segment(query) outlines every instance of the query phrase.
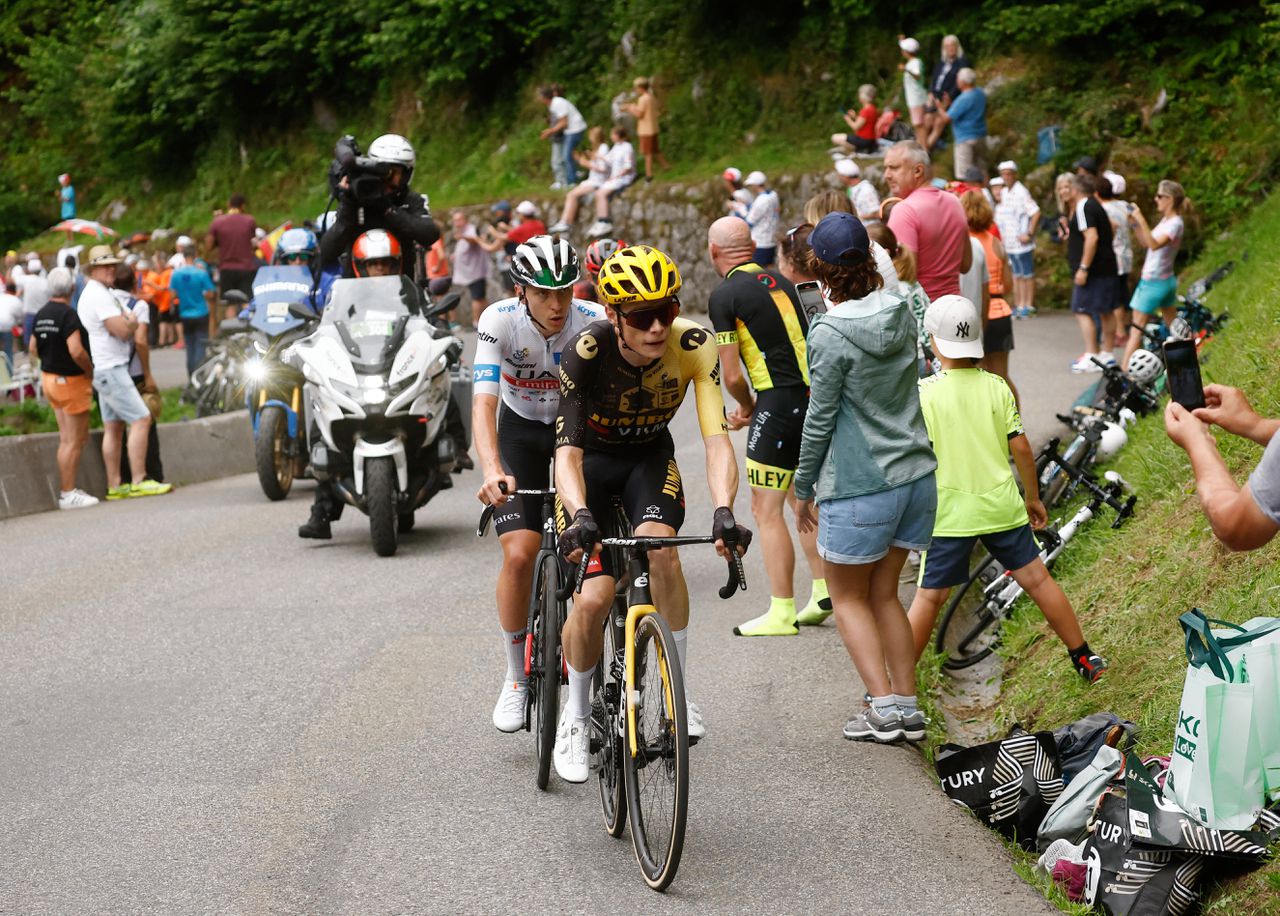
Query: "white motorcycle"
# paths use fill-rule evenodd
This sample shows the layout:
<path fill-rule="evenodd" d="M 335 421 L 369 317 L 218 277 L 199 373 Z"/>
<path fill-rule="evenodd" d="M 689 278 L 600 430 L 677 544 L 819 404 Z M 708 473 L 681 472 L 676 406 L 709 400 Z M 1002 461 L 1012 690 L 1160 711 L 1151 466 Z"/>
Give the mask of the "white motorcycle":
<path fill-rule="evenodd" d="M 305 397 L 312 440 L 310 450 L 312 468 L 317 480 L 328 480 L 342 500 L 368 515 L 374 548 L 381 557 L 395 554 L 399 532 L 412 529 L 415 510 L 452 483 L 449 476 L 456 462 L 455 443 L 443 430 L 452 382 L 450 369 L 458 364 L 463 342 L 436 329 L 428 319 L 457 305 L 457 294 L 428 307 L 420 290 L 407 277 L 398 276 L 338 279 L 315 334 L 290 346 L 285 359 L 301 369 L 306 380 Z"/>

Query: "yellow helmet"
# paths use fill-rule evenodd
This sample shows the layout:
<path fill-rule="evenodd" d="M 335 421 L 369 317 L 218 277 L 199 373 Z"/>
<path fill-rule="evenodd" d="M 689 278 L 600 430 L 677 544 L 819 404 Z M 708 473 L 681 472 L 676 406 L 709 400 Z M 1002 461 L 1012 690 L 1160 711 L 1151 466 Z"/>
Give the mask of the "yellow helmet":
<path fill-rule="evenodd" d="M 634 245 L 619 250 L 603 262 L 598 278 L 598 290 L 603 303 L 613 307 L 638 302 L 655 302 L 674 297 L 682 287 L 680 275 L 675 263 L 660 250 L 645 245 Z"/>

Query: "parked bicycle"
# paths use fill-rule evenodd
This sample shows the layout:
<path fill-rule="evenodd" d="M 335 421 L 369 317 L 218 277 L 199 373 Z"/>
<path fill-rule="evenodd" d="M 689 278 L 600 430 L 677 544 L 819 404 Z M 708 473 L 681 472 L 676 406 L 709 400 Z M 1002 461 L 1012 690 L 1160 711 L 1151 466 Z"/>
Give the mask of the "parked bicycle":
<path fill-rule="evenodd" d="M 183 394 L 183 400 L 195 406 L 197 417 L 211 416 L 243 408 L 246 383 L 246 365 L 258 357 L 252 345 L 252 333 L 248 322 L 237 318 L 222 320 L 217 335 L 209 340 L 204 360 L 193 370 Z M 222 306 L 247 304 L 247 298 L 241 292 L 229 291 Z"/>
<path fill-rule="evenodd" d="M 568 680 L 559 636 L 566 618 L 566 602 L 571 586 L 562 589 L 560 561 L 556 553 L 555 488 L 543 489 L 518 489 L 511 495 L 540 497 L 542 502 L 542 539 L 535 560 L 526 633 L 524 667 L 527 683 L 524 729 L 534 733 L 537 757 L 536 783 L 539 789 L 545 790 L 548 784 L 559 709 L 559 689 Z M 485 536 L 496 509 L 490 504 L 483 509 L 476 536 Z M 500 487 L 506 493 L 504 482 Z"/>
<path fill-rule="evenodd" d="M 935 640 L 936 651 L 945 654 L 944 667 L 952 670 L 966 668 L 989 656 L 999 644 L 1003 622 L 1009 617 L 1015 603 L 1025 593 L 1009 571 L 989 554 L 982 558 L 966 583 L 958 588 L 944 611 Z M 1056 464 L 1082 488 L 1089 492 L 1090 498 L 1065 524 L 1046 527 L 1035 535 L 1042 547 L 1040 556 L 1050 570 L 1065 547 L 1097 514 L 1104 504 L 1117 512 L 1111 527 L 1118 528 L 1133 514 L 1136 496 L 1124 497 L 1130 488 L 1117 472 L 1109 471 L 1104 475 L 1105 483 L 1099 483 L 1096 477 L 1078 469 L 1056 452 L 1056 442 L 1046 456 L 1046 462 Z"/>
<path fill-rule="evenodd" d="M 618 573 L 616 595 L 605 626 L 604 648 L 592 680 L 591 767 L 597 771 L 605 828 L 611 837 L 621 837 L 629 813 L 634 851 L 647 885 L 656 891 L 665 891 L 677 873 L 683 849 L 688 806 L 688 727 L 683 678 L 671 630 L 655 606 L 650 591 L 649 550 L 715 543 L 714 536 L 672 537 L 634 536 L 621 506 L 615 502 L 611 531 L 628 532 L 622 536 L 602 538 L 603 549 L 613 551 L 613 567 Z M 718 592 L 725 600 L 747 585 L 740 555 L 731 551 L 728 582 Z M 580 590 L 589 557 L 585 553 L 572 581 L 574 590 Z"/>

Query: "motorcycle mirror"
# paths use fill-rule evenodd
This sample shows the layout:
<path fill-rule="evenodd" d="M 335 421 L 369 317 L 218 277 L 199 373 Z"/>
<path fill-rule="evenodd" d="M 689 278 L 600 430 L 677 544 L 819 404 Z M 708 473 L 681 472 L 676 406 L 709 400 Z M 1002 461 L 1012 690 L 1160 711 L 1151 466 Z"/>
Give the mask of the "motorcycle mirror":
<path fill-rule="evenodd" d="M 292 317 L 297 319 L 307 321 L 312 320 L 317 317 L 306 305 L 301 302 L 291 302 L 288 306 L 288 314 Z"/>
<path fill-rule="evenodd" d="M 243 291 L 236 289 L 232 289 L 226 291 L 223 295 L 223 301 L 227 304 L 243 307 L 249 303 L 249 298 Z"/>
<path fill-rule="evenodd" d="M 432 304 L 424 313 L 424 317 L 431 318 L 448 312 L 456 308 L 462 300 L 462 294 L 459 290 L 450 293 L 437 302 Z"/>

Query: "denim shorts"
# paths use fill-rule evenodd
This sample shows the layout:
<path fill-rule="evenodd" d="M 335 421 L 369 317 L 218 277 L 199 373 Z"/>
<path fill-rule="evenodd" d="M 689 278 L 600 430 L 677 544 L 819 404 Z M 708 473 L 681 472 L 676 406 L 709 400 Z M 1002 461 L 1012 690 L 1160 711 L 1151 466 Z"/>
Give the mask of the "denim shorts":
<path fill-rule="evenodd" d="M 1177 282 L 1176 278 L 1171 277 L 1164 279 L 1141 279 L 1129 303 L 1132 309 L 1147 315 L 1156 315 L 1162 308 L 1177 306 Z"/>
<path fill-rule="evenodd" d="M 94 369 L 93 386 L 97 393 L 103 422 L 117 422 L 134 423 L 145 418 L 150 419 L 151 415 L 136 386 L 129 373 L 127 364 L 106 369 Z"/>
<path fill-rule="evenodd" d="M 1032 277 L 1034 275 L 1033 250 L 1029 250 L 1019 253 L 1008 253 L 1012 273 L 1015 278 L 1023 279 Z"/>
<path fill-rule="evenodd" d="M 858 565 L 876 562 L 885 556 L 893 546 L 913 550 L 926 550 L 930 545 L 937 507 L 935 477 L 932 472 L 926 476 L 910 483 L 877 493 L 824 501 L 819 507 L 818 552 L 824 560 L 839 564 Z"/>

